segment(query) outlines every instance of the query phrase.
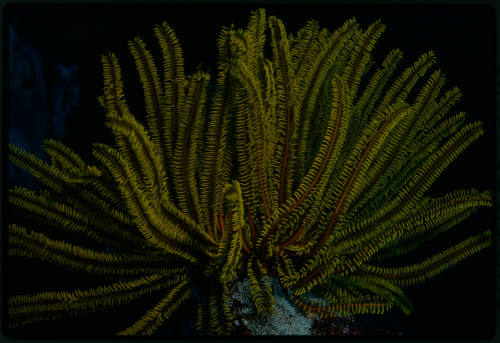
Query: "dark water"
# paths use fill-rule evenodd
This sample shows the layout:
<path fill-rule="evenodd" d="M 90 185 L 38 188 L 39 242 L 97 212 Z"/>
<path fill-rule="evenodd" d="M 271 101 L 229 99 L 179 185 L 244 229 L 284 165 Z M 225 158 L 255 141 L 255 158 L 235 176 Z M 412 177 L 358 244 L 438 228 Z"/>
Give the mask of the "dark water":
<path fill-rule="evenodd" d="M 172 6 L 160 7 L 138 6 L 58 6 L 13 6 L 8 9 L 4 28 L 9 66 L 7 126 L 8 141 L 19 145 L 43 158 L 40 141 L 48 137 L 61 139 L 87 159 L 91 159 L 90 146 L 91 142 L 111 142 L 111 136 L 104 124 L 104 114 L 96 101 L 102 86 L 100 55 L 109 52 L 117 53 L 125 72 L 125 91 L 132 112 L 140 118 L 143 114 L 142 94 L 131 57 L 127 49 L 127 41 L 140 35 L 158 57 L 159 53 L 153 34 L 152 26 L 166 20 L 174 29 L 182 45 L 187 73 L 192 73 L 201 62 L 202 69 L 215 71 L 216 39 L 220 27 L 234 23 L 239 27 L 245 26 L 250 10 L 258 6 Z M 268 8 L 267 13 L 282 18 L 289 32 L 295 32 L 309 19 L 317 19 L 322 26 L 333 30 L 353 16 L 365 27 L 377 19 L 387 24 L 387 29 L 374 51 L 375 60 L 380 61 L 391 48 L 403 49 L 405 66 L 414 61 L 423 52 L 435 50 L 439 66 L 448 77 L 447 87 L 458 86 L 464 93 L 463 101 L 450 113 L 465 111 L 471 120 L 483 120 L 486 133 L 443 174 L 430 193 L 438 195 L 459 188 L 493 189 L 494 157 L 494 93 L 493 14 L 486 7 L 350 7 L 276 6 Z M 363 316 L 358 319 L 368 327 L 380 325 L 393 327 L 410 335 L 441 336 L 485 336 L 492 331 L 494 253 L 491 248 L 464 262 L 427 283 L 407 290 L 416 310 L 408 317 L 396 311 L 382 317 Z M 99 284 L 99 277 L 85 281 L 79 273 L 69 271 L 61 274 L 60 269 L 31 261 L 12 260 L 9 270 L 9 287 L 13 294 L 43 289 L 59 289 L 67 284 L 80 288 Z M 417 262 L 430 255 L 488 227 L 493 229 L 493 211 L 481 209 L 472 217 L 436 241 L 425 246 L 420 253 L 397 260 L 399 264 Z M 94 328 L 98 320 L 72 320 L 33 326 L 31 332 L 50 336 L 55 332 L 61 335 L 73 335 L 76 328 Z M 111 328 L 120 328 L 122 314 L 130 320 L 143 314 L 148 305 L 146 301 L 130 309 L 97 316 L 108 325 L 99 330 L 99 334 L 114 332 Z M 32 178 L 9 166 L 8 185 L 19 184 L 34 187 Z M 190 333 L 192 322 L 179 322 L 180 327 Z"/>

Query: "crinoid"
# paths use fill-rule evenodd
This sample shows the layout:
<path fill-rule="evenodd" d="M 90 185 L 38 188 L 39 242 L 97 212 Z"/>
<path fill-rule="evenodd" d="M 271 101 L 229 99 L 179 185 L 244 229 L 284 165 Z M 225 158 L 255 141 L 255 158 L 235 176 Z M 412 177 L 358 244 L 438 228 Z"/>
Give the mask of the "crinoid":
<path fill-rule="evenodd" d="M 119 335 L 151 335 L 168 322 L 174 313 L 196 317 L 200 334 L 224 335 L 235 332 L 234 290 L 238 283 L 247 283 L 254 313 L 268 319 L 277 308 L 277 290 L 301 312 L 324 319 L 368 313 L 381 314 L 396 306 L 408 315 L 414 306 L 401 289 L 427 280 L 492 244 L 492 232 L 483 231 L 416 264 L 384 268 L 377 262 L 409 252 L 470 216 L 479 207 L 492 205 L 491 191 L 460 190 L 435 198 L 426 192 L 450 163 L 484 132 L 479 122 L 466 123 L 464 113 L 446 116 L 461 95 L 457 87 L 440 94 L 446 79 L 440 70 L 425 76 L 436 61 L 433 52 L 427 52 L 397 77 L 392 76 L 403 55 L 400 50 L 390 51 L 375 72 L 369 73 L 372 49 L 385 28 L 379 20 L 363 30 L 353 18 L 331 33 L 312 20 L 293 36 L 286 32 L 282 21 L 260 9 L 252 12 L 247 29 L 223 28 L 217 42 L 219 59 L 214 92 L 209 92 L 209 74 L 200 70 L 187 77 L 184 72 L 182 52 L 173 30 L 166 22 L 153 28 L 163 55 L 161 72 L 142 39 L 136 38 L 128 43 L 144 90 L 146 123 L 138 122 L 125 102 L 120 64 L 114 54 L 102 56 L 104 88 L 100 101 L 116 145 L 97 144 L 93 146 L 94 161 L 87 162 L 65 144 L 49 139 L 43 145 L 51 160 L 47 163 L 11 144 L 8 157 L 17 166 L 30 172 L 39 182 L 40 191 L 18 187 L 8 190 L 9 203 L 21 215 L 8 227 L 9 254 L 41 260 L 101 276 L 105 281 L 100 287 L 12 296 L 8 300 L 8 319 L 10 327 L 107 310 L 153 294 L 155 298 L 146 312 L 138 314 L 135 323 L 124 323 Z M 182 307 L 189 301 L 196 304 L 198 311 L 187 311 Z M 266 39 L 270 39 L 271 57 L 264 56 Z M 22 224 L 27 217 L 37 220 Z"/>

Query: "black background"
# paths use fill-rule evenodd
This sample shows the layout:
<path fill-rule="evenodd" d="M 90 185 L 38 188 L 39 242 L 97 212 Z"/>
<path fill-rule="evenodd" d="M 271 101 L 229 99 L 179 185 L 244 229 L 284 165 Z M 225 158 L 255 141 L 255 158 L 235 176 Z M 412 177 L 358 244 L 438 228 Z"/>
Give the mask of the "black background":
<path fill-rule="evenodd" d="M 160 56 L 152 30 L 154 25 L 166 20 L 175 31 L 183 49 L 186 73 L 193 73 L 199 64 L 206 70 L 216 70 L 216 40 L 220 27 L 234 23 L 238 27 L 245 27 L 251 9 L 265 7 L 268 15 L 275 15 L 282 19 L 288 32 L 294 33 L 311 18 L 333 31 L 349 18 L 356 17 L 364 28 L 379 18 L 388 27 L 374 50 L 375 61 L 379 63 L 392 48 L 400 48 L 405 55 L 400 72 L 426 51 L 433 50 L 437 54 L 438 66 L 447 76 L 447 89 L 457 85 L 464 94 L 463 99 L 450 113 L 465 111 L 471 120 L 482 120 L 486 134 L 458 158 L 439 179 L 430 191 L 431 195 L 440 195 L 456 189 L 494 189 L 495 96 L 494 67 L 494 13 L 489 7 L 459 6 L 448 7 L 430 6 L 310 6 L 303 5 L 271 6 L 214 5 L 206 6 L 32 6 L 12 6 L 5 12 L 4 25 L 11 24 L 23 40 L 41 52 L 43 56 L 59 63 L 77 64 L 80 89 L 80 101 L 67 120 L 64 142 L 86 157 L 90 158 L 90 143 L 110 141 L 110 134 L 104 124 L 104 114 L 96 101 L 102 86 L 100 54 L 116 52 L 124 71 L 125 92 L 133 113 L 140 118 L 142 111 L 142 94 L 131 56 L 127 49 L 127 41 L 136 36 L 142 37 L 156 56 Z M 494 249 L 490 248 L 470 258 L 426 283 L 405 290 L 414 303 L 415 311 L 407 317 L 395 309 L 382 318 L 363 317 L 358 320 L 368 325 L 402 328 L 412 336 L 482 337 L 493 335 L 494 324 Z M 8 291 L 15 294 L 44 290 L 68 290 L 98 285 L 101 280 L 34 261 L 12 258 L 6 270 Z M 72 319 L 28 327 L 12 333 L 57 336 L 87 336 L 91 329 L 101 335 L 123 328 L 122 316 L 128 325 L 148 308 L 146 303 L 141 303 L 132 308 L 123 307 L 118 311 L 95 316 L 88 320 Z M 431 254 L 457 243 L 469 235 L 494 227 L 493 209 L 479 209 L 475 215 L 410 256 L 400 259 L 401 263 L 416 262 Z"/>

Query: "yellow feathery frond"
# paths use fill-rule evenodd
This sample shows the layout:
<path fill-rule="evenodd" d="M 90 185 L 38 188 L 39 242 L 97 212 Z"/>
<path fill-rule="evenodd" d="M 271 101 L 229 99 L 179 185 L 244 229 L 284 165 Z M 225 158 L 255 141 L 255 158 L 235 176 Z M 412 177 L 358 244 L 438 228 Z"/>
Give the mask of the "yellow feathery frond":
<path fill-rule="evenodd" d="M 247 48 L 245 53 L 249 68 L 253 73 L 257 74 L 259 60 L 263 53 L 266 38 L 265 34 L 266 26 L 266 17 L 265 10 L 261 8 L 251 12 L 247 28 L 246 34 L 246 38 Z"/>
<path fill-rule="evenodd" d="M 432 183 L 454 159 L 472 143 L 480 137 L 483 133 L 482 125 L 478 122 L 474 122 L 466 125 L 444 144 L 440 150 L 435 154 L 415 172 L 413 177 L 403 189 L 399 192 L 397 197 L 389 207 L 392 209 L 397 204 L 405 204 L 399 211 L 403 211 L 414 204 L 414 200 L 420 196 L 429 188 Z"/>
<path fill-rule="evenodd" d="M 224 187 L 229 180 L 229 176 L 231 171 L 232 159 L 228 145 L 232 103 L 231 99 L 234 95 L 231 78 L 229 76 L 230 63 L 229 62 L 229 57 L 231 53 L 232 34 L 230 29 L 223 27 L 217 41 L 218 55 L 218 72 L 216 80 L 216 89 L 210 104 L 203 148 L 203 154 L 200 173 L 200 205 L 207 216 L 207 229 L 210 235 L 214 235 L 224 199 Z"/>
<path fill-rule="evenodd" d="M 172 194 L 172 200 L 176 199 L 173 175 L 173 159 L 178 133 L 178 120 L 182 109 L 184 105 L 185 91 L 185 85 L 184 64 L 181 47 L 174 32 L 166 22 L 161 23 L 163 24 L 154 26 L 154 32 L 161 48 L 163 60 L 163 105 L 161 109 L 162 113 L 160 118 L 161 124 L 161 134 L 165 156 L 162 156 L 168 180 L 167 181 Z"/>
<path fill-rule="evenodd" d="M 52 165 L 61 170 L 66 176 L 66 182 L 77 183 L 88 183 L 92 182 L 100 176 L 101 176 L 101 171 L 95 166 L 88 166 L 77 153 L 62 143 L 62 142 L 51 139 L 47 139 L 43 141 L 43 148 L 50 158 Z"/>
<path fill-rule="evenodd" d="M 274 174 L 279 175 L 279 179 L 277 179 L 275 188 L 279 189 L 279 205 L 281 206 L 291 193 L 296 160 L 296 156 L 295 152 L 297 140 L 297 134 L 299 130 L 298 123 L 298 112 L 296 112 L 296 95 L 297 97 L 296 81 L 292 66 L 287 35 L 282 21 L 274 17 L 269 17 L 268 21 L 271 34 L 271 43 L 273 51 L 273 60 L 276 70 L 275 83 L 276 87 L 277 105 L 276 113 L 277 117 L 277 130 L 278 140 L 277 144 L 280 149 L 277 149 L 276 154 L 280 157 L 275 160 L 274 169 Z"/>
<path fill-rule="evenodd" d="M 22 227 L 14 224 L 9 226 L 9 252 L 15 255 L 36 258 L 75 269 L 83 270 L 88 272 L 111 275 L 143 274 L 152 273 L 170 273 L 176 269 L 178 274 L 186 270 L 182 267 L 175 269 L 170 268 L 166 263 L 160 264 L 156 257 L 125 253 L 119 255 L 101 252 L 86 248 L 63 241 L 51 239 L 44 234 L 33 231 L 29 231 Z"/>
<path fill-rule="evenodd" d="M 239 153 L 239 162 L 245 166 L 242 169 L 242 187 L 246 197 L 252 199 L 252 205 L 259 215 L 264 215 L 268 218 L 271 214 L 269 201 L 270 199 L 267 181 L 271 175 L 269 175 L 270 170 L 265 168 L 270 163 L 266 159 L 264 143 L 264 107 L 262 95 L 256 79 L 251 72 L 242 61 L 237 61 L 239 62 L 231 67 L 230 74 L 241 87 L 244 91 L 238 97 L 238 104 L 236 116 L 236 124 L 241 130 L 248 140 L 248 144 L 243 148 L 246 150 Z"/>
<path fill-rule="evenodd" d="M 241 231 L 245 224 L 243 198 L 242 199 L 241 189 L 238 182 L 233 182 L 233 184 L 226 187 L 226 201 L 229 203 L 226 207 L 230 213 L 230 217 L 229 224 L 223 233 L 223 240 L 221 241 L 220 248 L 224 258 L 220 273 L 220 278 L 223 283 L 229 282 L 235 278 L 244 242 L 244 237 L 242 237 Z"/>
<path fill-rule="evenodd" d="M 347 279 L 347 277 L 335 275 L 336 276 L 331 276 L 332 279 L 345 285 L 352 285 L 359 289 L 369 292 L 382 298 L 387 302 L 389 302 L 401 308 L 404 313 L 408 315 L 413 309 L 413 305 L 410 300 L 399 287 L 384 279 L 376 276 L 361 273 L 356 275 L 350 275 Z"/>
<path fill-rule="evenodd" d="M 400 101 L 404 101 L 409 93 L 417 82 L 434 63 L 435 65 L 436 59 L 434 52 L 430 51 L 420 56 L 420 58 L 411 66 L 404 71 L 393 83 L 378 106 L 377 108 L 380 109 L 393 103 Z"/>
<path fill-rule="evenodd" d="M 455 86 L 453 89 L 446 91 L 442 97 L 429 109 L 429 113 L 427 116 L 428 119 L 425 124 L 426 129 L 432 128 L 436 123 L 442 119 L 445 114 L 449 111 L 451 107 L 461 99 L 462 95 L 461 91 Z M 426 132 L 426 130 L 423 131 Z"/>
<path fill-rule="evenodd" d="M 319 52 L 324 41 L 326 32 L 320 30 L 319 23 L 315 20 L 309 20 L 303 28 L 298 31 L 295 37 L 290 40 L 290 52 L 292 60 L 292 65 L 298 80 L 302 80 L 305 72 L 309 70 L 311 61 Z"/>
<path fill-rule="evenodd" d="M 206 297 L 208 301 L 204 304 L 200 302 L 197 307 L 197 326 L 201 333 L 222 336 L 228 335 L 231 333 L 232 323 L 232 319 L 231 308 L 227 306 L 230 302 L 229 297 L 229 290 L 226 284 L 222 285 L 213 283 L 212 281 L 209 281 Z"/>
<path fill-rule="evenodd" d="M 430 131 L 415 144 L 411 150 L 411 157 L 414 158 L 418 157 L 420 155 L 424 155 L 435 152 L 433 151 L 438 148 L 440 143 L 447 137 L 452 135 L 457 130 L 462 126 L 465 121 L 465 112 L 461 112 L 457 114 L 444 120 Z"/>
<path fill-rule="evenodd" d="M 236 117 L 234 121 L 234 125 L 236 129 L 235 136 L 235 140 L 242 143 L 235 147 L 236 160 L 238 165 L 238 178 L 241 186 L 243 198 L 248 210 L 247 213 L 250 222 L 253 228 L 259 226 L 260 220 L 260 216 L 267 215 L 265 209 L 269 209 L 269 206 L 265 207 L 262 200 L 267 200 L 266 194 L 259 191 L 267 185 L 261 182 L 264 176 L 261 173 L 259 176 L 259 170 L 262 166 L 262 161 L 258 161 L 255 155 L 257 154 L 256 149 L 251 149 L 249 144 L 250 140 L 249 108 L 245 102 L 245 97 L 244 93 L 240 91 L 235 94 L 236 98 Z"/>
<path fill-rule="evenodd" d="M 358 29 L 354 18 L 345 22 L 343 26 L 327 37 L 325 42 L 318 43 L 320 46 L 318 53 L 311 55 L 311 61 L 306 62 L 308 66 L 302 74 L 297 75 L 298 94 L 297 95 L 297 112 L 299 115 L 298 127 L 302 128 L 298 131 L 298 154 L 300 157 L 298 160 L 297 177 L 302 178 L 307 171 L 309 157 L 312 153 L 312 137 L 319 133 L 318 128 L 324 125 L 316 118 L 319 105 L 319 99 L 325 84 L 329 87 L 331 80 L 329 77 L 336 68 L 342 63 L 346 56 L 341 56 L 341 51 L 352 51 L 350 40 L 356 33 Z M 325 90 L 328 99 L 332 93 Z"/>
<path fill-rule="evenodd" d="M 161 290 L 179 282 L 179 280 L 185 279 L 185 276 L 172 274 L 167 276 L 163 274 L 149 274 L 130 281 L 122 281 L 100 287 L 83 290 L 77 290 L 70 292 L 45 292 L 32 295 L 25 295 L 15 296 L 9 299 L 9 315 L 16 317 L 36 315 L 43 312 L 66 311 L 76 311 L 82 313 L 89 311 L 94 311 L 101 307 L 108 307 L 131 301 L 145 294 Z"/>
<path fill-rule="evenodd" d="M 181 48 L 173 30 L 165 21 L 160 25 L 155 25 L 154 32 L 160 45 L 163 56 L 163 67 L 165 91 L 164 95 L 165 99 L 166 115 L 163 127 L 165 133 L 165 137 L 170 137 L 170 142 L 172 144 L 172 150 L 175 146 L 175 142 L 177 138 L 177 125 L 176 121 L 179 113 L 184 101 L 184 62 Z M 173 151 L 167 150 L 167 153 L 172 153 Z"/>
<path fill-rule="evenodd" d="M 154 245 L 164 249 L 168 252 L 195 263 L 197 259 L 193 254 L 193 248 L 198 251 L 202 248 L 195 244 L 190 238 L 187 232 L 176 229 L 176 225 L 167 223 L 158 206 L 153 206 L 142 190 L 139 189 L 134 177 L 127 168 L 117 151 L 104 145 L 95 145 L 94 146 L 94 154 L 101 162 L 107 166 L 119 184 L 120 191 L 127 204 L 127 208 L 132 215 L 137 226 L 146 239 Z M 191 248 L 187 249 L 185 244 L 189 244 Z"/>
<path fill-rule="evenodd" d="M 317 247 L 313 250 L 312 254 L 314 254 L 322 249 L 329 238 L 335 224 L 341 222 L 345 213 L 355 198 L 357 193 L 361 191 L 360 185 L 364 181 L 363 178 L 368 170 L 369 164 L 381 147 L 384 141 L 389 136 L 392 129 L 398 122 L 408 114 L 407 107 L 404 105 L 398 104 L 387 109 L 385 115 L 380 117 L 385 119 L 381 124 L 376 117 L 371 121 L 370 125 L 365 129 L 362 137 L 347 161 L 345 166 L 335 182 L 331 196 L 326 200 L 328 204 L 332 204 L 333 210 L 332 214 L 322 218 L 319 222 L 324 231 Z"/>
<path fill-rule="evenodd" d="M 172 286 L 174 284 L 185 278 L 184 276 L 171 276 L 166 279 L 166 275 L 158 274 L 151 274 L 129 281 L 122 281 L 107 285 L 85 290 L 76 290 L 72 292 L 46 292 L 33 295 L 25 295 L 15 296 L 9 299 L 9 315 L 12 319 L 9 323 L 9 327 L 14 327 L 31 323 L 58 318 L 63 313 L 74 315 L 82 315 L 130 302 L 146 294 L 161 291 Z"/>
<path fill-rule="evenodd" d="M 49 155 L 53 164 L 55 164 L 58 168 L 63 169 L 82 169 L 86 167 L 86 165 L 79 155 L 72 150 L 61 142 L 53 139 L 46 139 L 43 143 L 43 148 Z"/>
<path fill-rule="evenodd" d="M 123 208 L 123 202 L 119 194 L 116 189 L 116 186 L 114 182 L 113 178 L 109 172 L 106 168 L 100 168 L 101 173 L 100 177 L 95 179 L 91 184 L 93 189 L 94 194 L 117 208 Z"/>
<path fill-rule="evenodd" d="M 407 147 L 401 148 L 403 143 L 398 143 L 398 141 L 404 138 L 408 129 L 408 125 L 414 125 L 413 121 L 410 122 L 404 121 L 406 128 L 402 127 L 404 130 L 398 134 L 399 138 L 393 146 L 390 158 L 385 157 L 386 162 L 377 168 L 378 172 L 376 173 L 371 170 L 371 180 L 366 186 L 367 191 L 362 197 L 358 198 L 351 214 L 356 217 L 355 223 L 359 223 L 366 219 L 365 215 L 372 211 L 385 201 L 392 199 L 396 194 L 411 178 L 417 169 L 419 168 L 438 152 L 441 146 L 441 142 L 457 131 L 464 122 L 465 118 L 463 112 L 444 121 L 418 141 L 415 143 L 406 143 Z M 358 211 L 363 207 L 363 213 Z"/>
<path fill-rule="evenodd" d="M 297 227 L 296 222 L 309 210 L 309 206 L 313 201 L 321 199 L 327 183 L 329 180 L 333 165 L 336 161 L 345 138 L 345 129 L 348 125 L 349 114 L 349 106 L 347 94 L 347 85 L 342 80 L 334 79 L 332 90 L 334 94 L 328 126 L 320 148 L 309 171 L 303 179 L 291 198 L 273 216 L 269 224 L 265 226 L 261 234 L 257 243 L 258 245 L 283 222 L 283 227 L 282 231 L 287 235 L 293 232 L 291 228 Z"/>
<path fill-rule="evenodd" d="M 121 79 L 121 68 L 115 55 L 111 55 L 102 57 L 104 78 L 104 95 L 107 103 L 106 107 L 107 113 L 107 125 L 113 129 L 113 134 L 122 154 L 128 162 L 128 164 L 134 166 L 131 170 L 132 172 L 142 174 L 136 178 L 142 188 L 146 188 L 147 172 L 153 170 L 157 172 L 157 177 L 161 177 L 162 171 L 158 165 L 158 163 L 154 164 L 159 157 L 154 157 L 152 144 L 148 144 L 149 138 L 145 132 L 141 124 L 137 123 L 130 112 L 124 99 L 123 88 L 123 83 Z M 136 154 L 140 148 L 145 149 L 145 155 L 143 156 Z M 165 181 L 157 183 L 157 187 L 165 189 L 164 185 Z M 135 131 L 134 135 L 130 137 L 130 131 Z M 154 169 L 150 164 L 155 165 Z M 156 179 L 152 178 L 151 182 Z M 167 197 L 167 194 L 162 195 Z M 147 142 L 141 145 L 145 141 Z"/>
<path fill-rule="evenodd" d="M 250 289 L 254 302 L 256 308 L 259 313 L 271 313 L 273 305 L 275 301 L 273 295 L 273 291 L 271 286 L 269 283 L 269 277 L 262 264 L 257 258 L 251 258 L 247 261 L 247 273 L 249 280 L 250 285 Z"/>
<path fill-rule="evenodd" d="M 197 310 L 196 325 L 197 329 L 200 334 L 207 335 L 209 334 L 209 331 L 207 317 L 205 309 L 201 301 L 197 303 Z"/>
<path fill-rule="evenodd" d="M 423 114 L 423 118 L 418 116 L 418 120 L 429 121 L 433 113 L 431 110 L 438 95 L 445 82 L 445 78 L 443 73 L 439 69 L 430 76 L 428 81 L 424 85 L 413 103 L 413 107 L 418 111 Z M 454 100 L 453 98 L 449 100 Z"/>
<path fill-rule="evenodd" d="M 384 247 L 384 251 L 377 254 L 379 260 L 381 256 L 388 257 L 405 253 L 419 246 L 423 243 L 435 237 L 439 234 L 451 228 L 471 215 L 480 206 L 492 207 L 492 198 L 491 193 L 487 191 L 480 193 L 475 190 L 466 191 L 462 190 L 452 192 L 442 197 L 431 199 L 422 209 L 417 211 L 396 225 L 397 229 L 403 232 L 403 236 L 394 237 L 388 246 Z"/>
<path fill-rule="evenodd" d="M 74 189 L 75 183 L 79 183 L 82 176 L 89 181 L 96 178 L 100 173 L 97 169 L 94 175 L 85 176 L 81 173 L 77 175 L 77 171 L 72 175 L 65 174 L 53 166 L 49 165 L 35 157 L 12 145 L 11 152 L 14 163 L 20 163 L 33 172 L 45 184 L 56 191 L 53 195 L 48 193 L 36 196 L 34 192 L 26 189 L 18 188 L 10 191 L 9 199 L 12 204 L 19 207 L 28 212 L 45 217 L 62 229 L 81 232 L 99 242 L 112 242 L 117 239 L 121 239 L 121 234 L 113 231 L 113 226 L 105 225 L 103 226 L 101 222 L 92 220 L 93 216 L 88 216 L 88 212 L 96 211 L 96 200 L 86 191 L 78 191 Z M 68 199 L 73 207 L 62 203 L 63 199 Z M 98 209 L 103 211 L 105 206 Z M 115 209 L 113 213 L 119 215 Z M 125 233 L 125 237 L 129 234 Z"/>
<path fill-rule="evenodd" d="M 88 230 L 94 231 L 98 233 L 103 244 L 110 244 L 116 247 L 119 247 L 124 250 L 137 250 L 137 243 L 142 241 L 142 236 L 136 229 L 134 225 L 133 218 L 120 209 L 113 207 L 108 201 L 96 196 L 94 192 L 83 189 L 78 196 L 78 201 L 73 202 L 73 206 L 79 210 L 83 216 L 87 218 L 88 226 Z M 46 200 L 51 203 L 63 200 L 58 198 L 48 195 Z"/>
<path fill-rule="evenodd" d="M 370 114 L 371 114 L 379 98 L 383 95 L 382 91 L 393 74 L 398 64 L 404 55 L 400 49 L 395 49 L 390 52 L 381 64 L 381 68 L 374 73 L 369 82 L 357 99 L 353 108 L 353 121 L 356 125 L 353 130 L 360 132 L 366 123 Z"/>
<path fill-rule="evenodd" d="M 83 233 L 100 242 L 101 236 L 97 232 L 88 227 L 88 219 L 79 211 L 65 204 L 55 201 L 44 195 L 38 195 L 32 190 L 20 187 L 17 187 L 9 190 L 9 203 L 20 208 L 24 209 L 27 213 L 31 213 L 42 216 L 47 219 L 60 228 L 64 230 Z"/>
<path fill-rule="evenodd" d="M 186 215 L 180 210 L 172 203 L 166 200 L 161 203 L 161 213 L 165 218 L 167 220 L 171 222 L 178 227 L 182 231 L 190 236 L 199 245 L 207 246 L 212 246 L 216 245 L 216 241 L 206 232 L 204 227 L 202 224 L 198 224 L 190 217 Z"/>
<path fill-rule="evenodd" d="M 490 230 L 485 232 L 472 236 L 458 244 L 444 251 L 434 255 L 422 262 L 414 265 L 404 267 L 392 268 L 386 268 L 367 265 L 362 267 L 363 272 L 371 275 L 375 275 L 386 280 L 390 280 L 391 283 L 401 286 L 408 286 L 423 282 L 428 279 L 451 267 L 457 263 L 474 254 L 488 247 L 492 244 L 492 234 Z"/>
<path fill-rule="evenodd" d="M 111 54 L 107 55 L 103 55 L 101 59 L 103 69 L 104 83 L 103 92 L 104 90 L 103 99 L 108 117 L 115 117 L 122 118 L 131 116 L 128 107 L 124 98 L 123 83 L 121 75 L 121 68 L 115 54 Z"/>
<path fill-rule="evenodd" d="M 368 313 L 381 315 L 390 309 L 394 305 L 381 299 L 365 300 L 366 297 L 361 297 L 350 299 L 346 302 L 340 302 L 330 305 L 320 305 L 312 304 L 298 295 L 295 299 L 295 303 L 299 308 L 307 313 L 317 314 L 322 319 L 334 318 Z"/>
<path fill-rule="evenodd" d="M 278 263 L 277 270 L 279 279 L 282 284 L 286 283 L 286 280 L 298 278 L 298 274 L 295 266 L 291 258 L 283 251 L 279 251 L 277 257 Z"/>
<path fill-rule="evenodd" d="M 351 56 L 342 73 L 350 90 L 354 94 L 356 94 L 361 78 L 368 70 L 367 66 L 368 66 L 371 59 L 370 53 L 379 38 L 385 29 L 385 25 L 382 24 L 380 20 L 377 20 L 367 28 L 367 29 L 361 36 L 351 54 Z"/>
<path fill-rule="evenodd" d="M 27 171 L 46 186 L 58 192 L 63 193 L 66 188 L 65 182 L 68 177 L 59 169 L 56 166 L 50 165 L 37 157 L 33 154 L 29 153 L 22 149 L 12 144 L 9 144 L 8 151 L 9 160 L 18 167 Z"/>
<path fill-rule="evenodd" d="M 143 126 L 131 117 L 121 119 L 109 118 L 105 125 L 111 128 L 115 136 L 116 141 L 128 169 L 132 172 L 137 173 L 136 179 L 142 184 L 153 200 L 158 202 L 164 199 L 168 199 L 168 192 L 166 175 L 157 151 L 156 151 Z"/>
<path fill-rule="evenodd" d="M 178 130 L 178 121 L 179 115 L 184 104 L 184 85 L 185 81 L 183 56 L 182 51 L 175 33 L 167 23 L 163 23 L 154 27 L 154 32 L 157 38 L 163 55 L 164 89 L 164 114 L 162 117 L 162 128 L 166 143 L 165 149 L 168 156 L 173 156 L 177 140 Z"/>
<path fill-rule="evenodd" d="M 178 133 L 176 147 L 174 152 L 172 165 L 173 169 L 172 171 L 180 208 L 184 213 L 190 216 L 199 223 L 205 223 L 204 213 L 201 209 L 197 184 L 199 176 L 199 167 L 198 154 L 201 149 L 201 131 L 204 125 L 203 118 L 205 115 L 205 108 L 209 75 L 202 72 L 196 72 L 189 80 L 188 90 L 178 123 Z"/>
<path fill-rule="evenodd" d="M 121 336 L 128 335 L 140 336 L 153 334 L 160 326 L 164 324 L 183 302 L 187 300 L 192 289 L 188 284 L 188 280 L 181 281 L 167 295 L 142 317 L 136 322 L 125 330 L 116 333 Z"/>
<path fill-rule="evenodd" d="M 154 150 L 157 151 L 159 156 L 165 156 L 163 151 L 166 144 L 163 132 L 163 124 L 162 120 L 164 104 L 163 92 L 160 83 L 158 71 L 152 55 L 146 48 L 144 41 L 140 38 L 136 36 L 135 40 L 129 41 L 129 49 L 134 58 L 139 77 L 143 87 L 146 110 L 146 116 L 148 127 L 148 131 L 151 136 L 151 140 L 154 146 Z"/>
<path fill-rule="evenodd" d="M 220 304 L 219 306 L 218 300 L 216 296 L 213 295 L 209 297 L 208 302 L 208 311 L 209 315 L 208 320 L 209 328 L 210 332 L 214 333 L 218 335 L 222 335 L 224 331 L 222 323 L 220 322 L 219 309 Z"/>

